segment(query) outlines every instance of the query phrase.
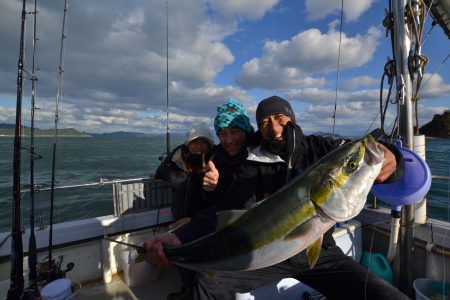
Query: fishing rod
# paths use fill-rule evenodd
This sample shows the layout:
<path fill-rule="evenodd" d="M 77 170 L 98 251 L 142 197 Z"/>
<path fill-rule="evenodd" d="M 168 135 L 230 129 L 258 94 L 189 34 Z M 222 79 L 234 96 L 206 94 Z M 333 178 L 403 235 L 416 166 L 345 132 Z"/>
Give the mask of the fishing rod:
<path fill-rule="evenodd" d="M 34 226 L 35 201 L 34 194 L 34 163 L 35 157 L 34 136 L 35 126 L 34 128 L 35 101 L 36 88 L 35 85 L 37 78 L 35 75 L 36 68 L 35 67 L 35 59 L 37 36 L 36 38 L 37 24 L 37 0 L 34 0 L 34 11 L 30 14 L 34 14 L 33 33 L 32 67 L 31 75 L 32 75 L 30 79 L 32 83 L 31 104 L 31 117 L 30 140 L 30 229 L 29 246 L 28 257 L 29 277 L 28 275 L 29 283 L 28 288 L 25 289 L 23 299 L 40 299 L 40 294 L 37 285 L 38 278 L 37 273 L 37 259 L 36 242 Z"/>
<path fill-rule="evenodd" d="M 68 9 L 68 0 L 65 0 L 64 5 L 64 10 L 62 30 L 61 39 L 58 72 L 56 103 L 55 113 L 54 128 L 54 135 L 52 163 L 51 193 L 50 202 L 50 210 L 49 233 L 48 258 L 48 282 L 52 281 L 57 278 L 55 278 L 55 271 L 54 267 L 52 263 L 52 252 L 53 220 L 54 202 L 55 186 L 56 152 L 57 137 L 59 116 L 59 104 L 61 99 L 62 89 L 63 65 L 64 41 L 66 37 L 65 32 L 66 16 Z"/>
<path fill-rule="evenodd" d="M 140 245 L 130 244 L 125 242 L 119 241 L 113 239 L 107 238 L 109 237 L 104 237 L 104 239 L 112 242 L 128 246 L 134 249 L 139 253 L 137 254 L 146 254 L 146 247 L 144 242 L 142 245 Z"/>
<path fill-rule="evenodd" d="M 343 24 L 343 20 L 344 0 L 342 0 L 341 3 L 340 27 L 339 38 L 338 56 L 337 63 L 336 79 L 335 100 L 334 106 L 333 121 L 333 126 L 332 137 L 334 140 L 335 136 L 336 118 L 337 106 L 338 97 L 339 83 L 340 63 L 341 52 L 342 36 Z"/>
<path fill-rule="evenodd" d="M 168 62 L 169 58 L 169 38 L 168 33 L 169 35 L 168 20 L 168 0 L 166 0 L 166 150 L 167 154 L 169 154 L 171 150 L 170 149 L 170 141 L 169 120 L 169 66 Z"/>
<path fill-rule="evenodd" d="M 7 300 L 13 300 L 20 299 L 23 292 L 24 285 L 23 268 L 23 250 L 21 226 L 21 215 L 20 208 L 21 204 L 20 185 L 21 153 L 21 119 L 22 107 L 23 85 L 23 67 L 24 45 L 24 38 L 26 14 L 26 0 L 23 0 L 22 9 L 22 16 L 18 64 L 17 87 L 16 116 L 15 130 L 14 147 L 13 172 L 13 186 L 12 229 L 11 234 L 12 238 L 11 243 L 11 262 L 10 285 L 7 296 Z"/>

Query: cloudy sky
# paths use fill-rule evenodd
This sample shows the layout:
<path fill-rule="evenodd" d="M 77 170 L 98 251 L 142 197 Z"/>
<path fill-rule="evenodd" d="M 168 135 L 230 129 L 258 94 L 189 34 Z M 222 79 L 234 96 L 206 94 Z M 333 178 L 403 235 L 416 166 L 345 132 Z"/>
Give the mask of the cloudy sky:
<path fill-rule="evenodd" d="M 131 131 L 149 133 L 164 133 L 166 126 L 166 75 L 169 80 L 169 123 L 172 132 L 183 132 L 194 123 L 205 122 L 211 125 L 218 105 L 233 96 L 248 107 L 253 124 L 256 105 L 261 99 L 274 94 L 282 96 L 291 101 L 300 124 L 307 134 L 318 131 L 333 132 L 333 108 L 337 99 L 336 132 L 349 135 L 360 135 L 367 131 L 379 109 L 379 93 L 381 78 L 388 57 L 392 57 L 390 41 L 381 24 L 388 1 L 374 0 L 345 0 L 341 37 L 340 32 L 340 0 L 202 0 L 69 0 L 64 44 L 62 92 L 59 128 L 73 128 L 89 132 Z M 38 128 L 53 128 L 64 2 L 60 0 L 38 1 L 36 54 L 35 58 L 38 80 L 36 86 L 36 120 Z M 2 0 L 0 6 L 0 123 L 14 123 L 17 87 L 17 69 L 22 3 L 18 0 Z M 450 41 L 436 25 L 423 45 L 423 53 L 429 58 L 419 104 L 421 125 L 431 120 L 434 115 L 450 108 L 450 62 L 442 63 L 450 52 Z M 25 69 L 32 70 L 33 15 L 27 15 Z M 30 120 L 31 81 L 24 80 L 23 123 L 28 126 Z M 391 109 L 385 124 L 390 128 L 395 111 Z M 166 38 L 166 3 L 168 3 L 168 40 Z M 340 71 L 337 72 L 339 44 L 341 38 Z M 35 1 L 28 1 L 26 10 L 33 11 Z M 424 35 L 430 30 L 431 19 L 427 19 Z M 168 42 L 168 73 L 166 67 L 166 46 Z M 372 127 L 380 124 L 378 119 Z"/>

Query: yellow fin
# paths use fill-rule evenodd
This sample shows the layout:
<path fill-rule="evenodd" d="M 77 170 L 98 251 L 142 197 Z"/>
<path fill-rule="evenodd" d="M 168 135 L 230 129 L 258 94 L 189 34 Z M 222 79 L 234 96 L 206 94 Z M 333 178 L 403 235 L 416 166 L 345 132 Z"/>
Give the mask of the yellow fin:
<path fill-rule="evenodd" d="M 323 236 L 321 236 L 315 240 L 312 244 L 308 246 L 306 251 L 307 257 L 308 255 L 310 269 L 312 269 L 315 265 L 318 259 L 320 252 L 322 244 L 323 238 Z"/>

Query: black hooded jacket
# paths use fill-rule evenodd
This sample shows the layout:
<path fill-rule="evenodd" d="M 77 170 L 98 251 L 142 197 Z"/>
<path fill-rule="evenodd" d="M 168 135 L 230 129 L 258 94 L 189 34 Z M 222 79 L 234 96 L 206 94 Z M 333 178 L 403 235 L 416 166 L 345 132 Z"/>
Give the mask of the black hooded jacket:
<path fill-rule="evenodd" d="M 168 182 L 171 188 L 171 197 L 172 201 L 171 212 L 175 220 L 186 217 L 193 217 L 196 213 L 198 211 L 206 207 L 202 197 L 202 174 L 198 173 L 190 175 L 187 168 L 185 160 L 188 150 L 186 145 L 182 144 L 173 150 L 165 159 L 158 168 L 156 172 L 156 178 L 161 179 Z"/>
<path fill-rule="evenodd" d="M 242 147 L 241 151 L 237 154 L 231 157 L 222 146 L 219 144 L 214 146 L 211 153 L 212 160 L 215 166 L 219 173 L 219 180 L 217 185 L 214 191 L 208 192 L 203 190 L 203 197 L 208 207 L 212 206 L 218 202 L 219 202 L 230 185 L 233 179 L 233 175 L 238 168 L 247 157 L 247 151 L 245 147 Z"/>

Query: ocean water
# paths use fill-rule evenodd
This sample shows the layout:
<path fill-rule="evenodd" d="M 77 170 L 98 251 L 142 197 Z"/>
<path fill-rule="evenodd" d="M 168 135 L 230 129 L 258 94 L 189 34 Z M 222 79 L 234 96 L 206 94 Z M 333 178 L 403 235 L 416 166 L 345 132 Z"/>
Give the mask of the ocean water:
<path fill-rule="evenodd" d="M 111 180 L 136 178 L 145 177 L 159 165 L 159 158 L 165 149 L 165 136 L 155 136 L 153 137 L 62 137 L 57 140 L 57 149 L 55 178 L 56 186 L 74 185 L 99 182 L 100 178 Z M 54 223 L 105 215 L 113 213 L 112 185 L 86 187 L 73 189 L 55 190 L 54 205 Z M 0 137 L 0 232 L 9 231 L 11 225 L 12 179 L 13 137 Z M 427 196 L 429 217 L 450 221 L 449 179 L 445 180 L 433 180 L 430 192 Z M 53 138 L 40 137 L 35 139 L 35 149 L 42 158 L 35 160 L 35 171 L 34 182 L 41 188 L 51 187 L 51 169 Z M 448 154 L 450 150 L 450 140 L 439 140 L 431 139 L 426 142 L 426 157 L 433 175 L 450 176 L 450 162 Z M 42 191 L 35 194 L 35 221 L 37 225 L 41 219 L 43 223 L 48 224 L 50 196 L 50 191 Z M 29 138 L 24 137 L 22 143 L 21 183 L 23 191 L 28 191 L 30 182 Z M 22 195 L 22 212 L 23 224 L 27 225 L 29 218 L 30 197 L 28 192 Z M 172 148 L 184 141 L 182 136 L 173 136 L 171 142 Z"/>

